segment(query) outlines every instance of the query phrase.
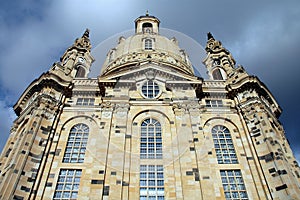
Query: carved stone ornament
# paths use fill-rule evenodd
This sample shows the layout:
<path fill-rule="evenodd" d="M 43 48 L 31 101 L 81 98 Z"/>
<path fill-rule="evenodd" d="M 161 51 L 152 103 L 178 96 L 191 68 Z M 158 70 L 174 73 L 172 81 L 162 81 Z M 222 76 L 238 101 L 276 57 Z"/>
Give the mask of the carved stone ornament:
<path fill-rule="evenodd" d="M 110 111 L 106 111 L 105 109 L 102 113 L 102 118 L 111 118 L 112 116 L 112 112 Z"/>
<path fill-rule="evenodd" d="M 52 113 L 48 112 L 45 112 L 44 114 L 45 118 L 49 120 L 53 119 L 53 117 L 54 117 Z"/>
<path fill-rule="evenodd" d="M 75 41 L 74 46 L 78 47 L 79 48 L 84 48 L 90 51 L 92 46 L 91 47 L 89 36 L 89 29 L 86 29 L 86 30 L 82 37 L 81 38 L 77 38 Z"/>
<path fill-rule="evenodd" d="M 198 102 L 191 102 L 191 103 L 187 105 L 189 111 L 191 116 L 194 117 L 195 117 L 199 116 L 200 106 Z"/>
<path fill-rule="evenodd" d="M 112 102 L 107 101 L 105 103 L 104 101 L 101 105 L 101 108 L 104 109 L 113 109 L 115 106 L 115 104 L 110 103 Z"/>
<path fill-rule="evenodd" d="M 105 103 L 101 104 L 102 112 L 102 118 L 110 118 L 112 117 L 112 113 L 114 109 L 115 105 L 116 104 L 112 104 L 111 102 L 103 102 Z"/>
<path fill-rule="evenodd" d="M 117 116 L 119 117 L 123 117 L 127 115 L 129 108 L 129 104 L 116 104 L 115 109 L 114 111 Z"/>
<path fill-rule="evenodd" d="M 178 103 L 173 105 L 173 110 L 176 116 L 176 118 L 180 117 L 179 118 L 186 113 L 187 109 L 187 105 L 186 104 Z"/>
<path fill-rule="evenodd" d="M 155 77 L 155 72 L 153 70 L 149 70 L 145 73 L 148 80 L 153 80 Z"/>

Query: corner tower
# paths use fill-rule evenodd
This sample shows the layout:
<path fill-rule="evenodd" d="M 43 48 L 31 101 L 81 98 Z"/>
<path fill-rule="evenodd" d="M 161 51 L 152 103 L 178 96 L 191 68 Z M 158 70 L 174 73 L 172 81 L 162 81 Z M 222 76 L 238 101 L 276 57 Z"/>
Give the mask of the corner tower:
<path fill-rule="evenodd" d="M 230 52 L 222 46 L 222 43 L 214 38 L 210 31 L 207 35 L 207 42 L 206 47 L 205 49 L 207 53 L 207 57 L 206 58 L 203 62 L 206 66 L 209 77 L 212 80 L 226 80 L 232 71 L 235 66 L 236 63 Z"/>
<path fill-rule="evenodd" d="M 91 65 L 94 61 L 94 59 L 91 54 L 90 52 L 92 47 L 90 43 L 89 35 L 89 31 L 87 28 L 86 30 L 81 38 L 77 38 L 72 46 L 67 49 L 63 55 L 60 60 L 61 61 L 60 65 L 53 69 L 58 69 L 64 71 L 65 75 L 68 75 L 73 78 L 77 77 L 78 78 L 87 78 L 87 76 L 90 70 Z"/>
<path fill-rule="evenodd" d="M 76 39 L 73 45 L 69 47 L 61 58 L 61 62 L 54 63 L 50 70 L 44 73 L 28 86 L 14 106 L 14 110 L 17 115 L 17 118 L 12 126 L 10 136 L 6 145 L 3 150 L 4 154 L 0 157 L 0 169 L 1 173 L 0 180 L 0 199 L 38 199 L 43 179 L 49 175 L 44 171 L 47 167 L 48 157 L 54 152 L 50 152 L 50 148 L 55 142 L 55 131 L 65 106 L 66 100 L 72 96 L 74 86 L 73 81 L 76 77 L 86 78 L 88 72 L 91 64 L 94 60 L 90 53 L 91 47 L 89 37 L 89 32 L 87 29 L 81 38 Z"/>

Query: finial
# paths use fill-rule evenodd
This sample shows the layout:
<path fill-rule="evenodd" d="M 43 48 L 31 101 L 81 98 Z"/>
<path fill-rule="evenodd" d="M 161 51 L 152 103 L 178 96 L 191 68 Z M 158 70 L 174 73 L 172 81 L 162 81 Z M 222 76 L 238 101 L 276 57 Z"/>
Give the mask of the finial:
<path fill-rule="evenodd" d="M 91 49 L 91 46 L 89 36 L 89 29 L 86 29 L 84 33 L 81 38 L 77 38 L 74 43 L 73 46 L 74 47 L 81 48 L 85 48 L 89 50 Z"/>
<path fill-rule="evenodd" d="M 207 38 L 208 40 L 213 39 L 214 39 L 213 34 L 212 36 L 211 32 L 208 32 L 207 34 Z"/>
<path fill-rule="evenodd" d="M 149 16 L 149 13 L 147 9 L 146 14 L 146 16 Z"/>
<path fill-rule="evenodd" d="M 84 33 L 83 36 L 84 37 L 89 38 L 89 31 L 91 31 L 87 28 Z"/>

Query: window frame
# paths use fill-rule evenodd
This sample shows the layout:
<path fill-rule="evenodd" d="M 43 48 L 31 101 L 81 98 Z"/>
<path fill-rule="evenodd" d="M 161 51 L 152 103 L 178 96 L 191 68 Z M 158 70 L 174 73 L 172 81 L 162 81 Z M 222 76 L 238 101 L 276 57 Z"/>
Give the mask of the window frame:
<path fill-rule="evenodd" d="M 214 148 L 216 153 L 216 157 L 218 162 L 218 164 L 237 164 L 239 163 L 234 145 L 231 134 L 228 128 L 222 125 L 216 125 L 211 129 L 212 139 L 213 137 Z"/>
<path fill-rule="evenodd" d="M 57 181 L 53 197 L 54 200 L 73 199 L 77 199 L 78 195 L 79 188 L 82 171 L 81 169 L 60 169 L 59 175 Z M 63 197 L 64 193 L 66 195 L 70 194 L 71 195 Z M 73 193 L 75 195 L 72 197 Z M 61 195 L 58 194 L 62 193 L 61 194 Z"/>
<path fill-rule="evenodd" d="M 153 24 L 148 22 L 142 24 L 143 33 L 152 33 L 153 31 Z"/>
<path fill-rule="evenodd" d="M 222 72 L 220 68 L 217 68 L 212 71 L 212 76 L 214 80 L 224 80 L 224 78 Z"/>
<path fill-rule="evenodd" d="M 95 101 L 95 98 L 77 98 L 76 105 L 79 106 L 94 106 L 95 104 L 94 105 Z"/>
<path fill-rule="evenodd" d="M 141 123 L 140 132 L 140 159 L 163 159 L 163 153 L 162 146 L 163 148 L 162 137 L 162 129 L 161 125 L 159 121 L 153 118 L 147 118 Z"/>
<path fill-rule="evenodd" d="M 85 78 L 86 74 L 86 69 L 82 66 L 78 66 L 76 73 L 75 78 Z"/>
<path fill-rule="evenodd" d="M 158 199 L 163 200 L 164 198 L 165 193 L 164 182 L 164 170 L 163 165 L 140 165 L 140 186 L 139 190 L 140 196 L 140 200 L 149 199 Z"/>
<path fill-rule="evenodd" d="M 248 196 L 246 188 L 242 175 L 241 170 L 237 169 L 232 169 L 234 170 L 228 169 L 224 170 L 220 170 L 220 175 L 223 188 L 224 192 L 224 195 L 226 199 L 243 200 L 248 200 Z"/>
<path fill-rule="evenodd" d="M 206 99 L 205 101 L 206 105 L 206 107 L 216 108 L 217 107 L 223 107 L 224 105 L 223 106 L 223 101 L 221 100 L 210 99 Z"/>
<path fill-rule="evenodd" d="M 145 81 L 141 87 L 141 93 L 144 98 L 150 99 L 154 99 L 158 97 L 161 93 L 161 89 L 160 87 L 155 81 L 151 80 L 146 80 L 148 81 Z"/>
<path fill-rule="evenodd" d="M 153 39 L 147 38 L 144 40 L 144 49 L 147 50 L 153 50 Z"/>
<path fill-rule="evenodd" d="M 64 154 L 62 162 L 65 163 L 83 163 L 84 161 L 89 134 L 89 128 L 86 124 L 80 123 L 78 123 L 73 126 L 70 131 L 66 145 Z"/>

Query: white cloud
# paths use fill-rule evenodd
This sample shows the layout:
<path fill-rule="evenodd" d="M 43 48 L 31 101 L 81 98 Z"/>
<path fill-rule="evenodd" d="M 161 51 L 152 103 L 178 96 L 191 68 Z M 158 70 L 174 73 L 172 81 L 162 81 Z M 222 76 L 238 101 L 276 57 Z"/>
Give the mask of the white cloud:
<path fill-rule="evenodd" d="M 83 3 L 80 1 L 72 1 L 68 0 L 63 2 L 52 3 L 46 6 L 48 7 L 42 15 L 43 17 L 37 19 L 30 16 L 27 18 L 22 19 L 22 23 L 16 26 L 12 26 L 4 22 L 0 22 L 1 32 L 0 38 L 3 45 L 5 45 L 5 51 L 1 53 L 0 58 L 0 79 L 3 86 L 13 91 L 17 91 L 17 95 L 26 88 L 23 88 L 43 72 L 49 69 L 53 62 L 57 61 L 65 49 L 72 44 L 76 37 L 80 37 L 86 28 L 90 28 L 93 44 L 100 42 L 109 36 L 131 25 L 124 17 L 119 16 L 125 10 L 130 11 L 133 7 L 127 3 L 122 1 L 117 3 L 117 1 L 86 1 Z M 122 24 L 123 27 L 120 27 L 116 24 Z M 117 26 L 111 26 L 112 23 Z M 123 20 L 128 22 L 122 23 Z M 59 49 L 61 52 L 56 51 Z"/>
<path fill-rule="evenodd" d="M 3 148 L 8 137 L 8 134 L 13 121 L 16 117 L 12 108 L 7 105 L 6 104 L 4 101 L 0 101 L 0 131 L 1 129 L 0 149 L 2 149 Z"/>

